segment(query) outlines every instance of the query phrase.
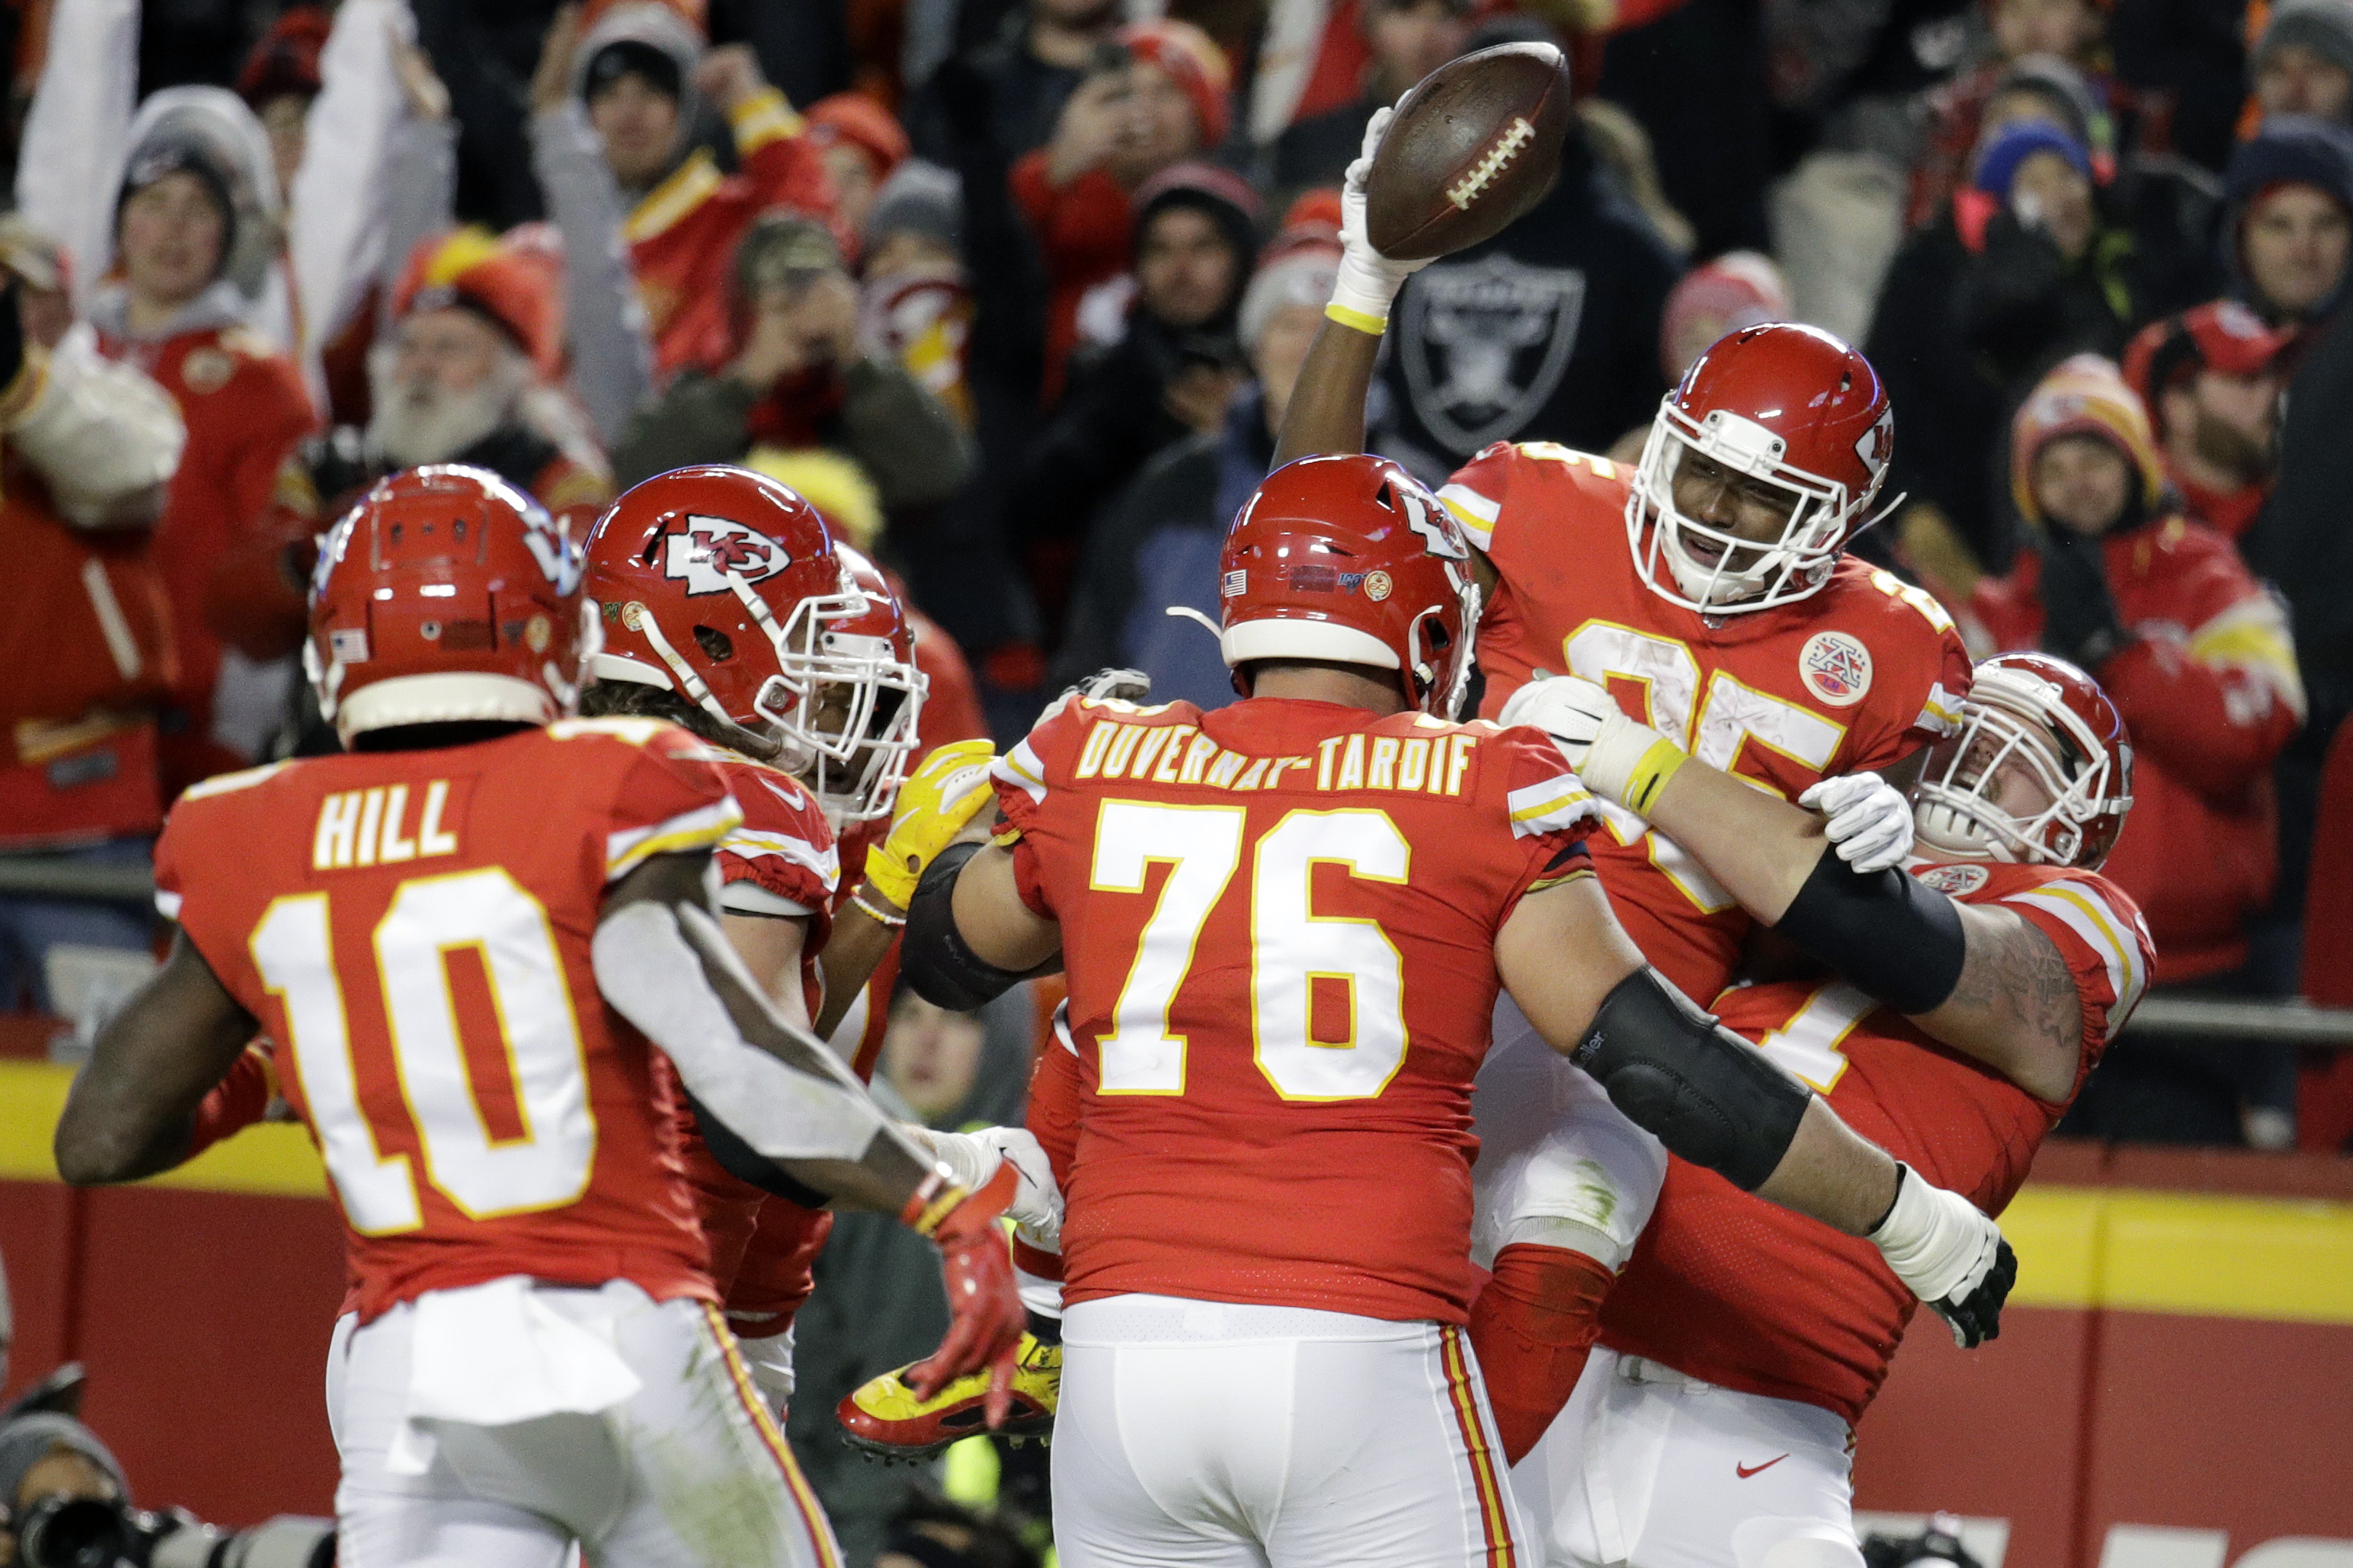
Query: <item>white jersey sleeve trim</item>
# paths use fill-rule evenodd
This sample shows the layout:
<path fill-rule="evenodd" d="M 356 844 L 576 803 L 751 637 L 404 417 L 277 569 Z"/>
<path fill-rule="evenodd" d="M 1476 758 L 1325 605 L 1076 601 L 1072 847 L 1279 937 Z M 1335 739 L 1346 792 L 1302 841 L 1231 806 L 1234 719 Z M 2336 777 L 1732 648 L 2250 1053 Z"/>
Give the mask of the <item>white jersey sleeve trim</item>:
<path fill-rule="evenodd" d="M 998 756 L 990 766 L 991 777 L 997 782 L 1018 786 L 1036 803 L 1042 804 L 1049 788 L 1045 781 L 1046 768 L 1026 738 L 1008 752 Z"/>
<path fill-rule="evenodd" d="M 770 857 L 804 867 L 818 876 L 828 894 L 837 889 L 839 879 L 839 858 L 838 847 L 829 844 L 821 849 L 803 837 L 776 831 L 738 827 L 723 840 L 718 847 L 749 860 Z"/>
<path fill-rule="evenodd" d="M 2094 890 L 2077 881 L 2045 884 L 2007 896 L 2000 902 L 2033 907 L 2060 920 L 2093 950 L 2103 963 L 2115 1000 L 2106 1010 L 2107 1032 L 2112 1036 L 2124 1026 L 2147 986 L 2147 975 L 2142 954 L 2146 935 L 2137 919 L 2126 921 Z"/>
<path fill-rule="evenodd" d="M 1544 832 L 1567 829 L 1597 815 L 1593 798 L 1575 774 L 1564 774 L 1507 793 L 1506 807 L 1514 837 L 1526 837 Z"/>
<path fill-rule="evenodd" d="M 1956 697 L 1938 683 L 1932 686 L 1915 726 L 1940 736 L 1951 735 L 1958 731 L 1963 721 L 1962 700 Z"/>
<path fill-rule="evenodd" d="M 738 879 L 723 884 L 719 900 L 720 908 L 725 912 L 778 918 L 807 918 L 815 912 L 810 907 L 783 897 L 747 879 Z"/>
<path fill-rule="evenodd" d="M 1464 528 L 1473 545 L 1484 552 L 1490 549 L 1493 531 L 1500 514 L 1500 503 L 1461 483 L 1455 482 L 1444 486 L 1437 492 L 1439 500 Z"/>
<path fill-rule="evenodd" d="M 158 888 L 153 896 L 154 905 L 159 914 L 167 920 L 177 921 L 184 904 L 184 896 L 177 892 Z"/>
<path fill-rule="evenodd" d="M 606 879 L 609 882 L 627 874 L 653 855 L 716 847 L 742 824 L 742 812 L 732 795 L 651 826 L 607 835 Z"/>

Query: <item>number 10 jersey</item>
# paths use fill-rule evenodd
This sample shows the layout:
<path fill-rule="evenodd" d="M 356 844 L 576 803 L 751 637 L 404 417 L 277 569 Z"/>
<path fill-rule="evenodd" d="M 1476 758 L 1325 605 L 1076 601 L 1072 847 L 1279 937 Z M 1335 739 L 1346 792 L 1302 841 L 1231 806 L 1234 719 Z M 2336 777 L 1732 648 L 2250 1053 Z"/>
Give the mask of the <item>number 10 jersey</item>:
<path fill-rule="evenodd" d="M 1394 1321 L 1464 1321 L 1472 1289 L 1469 1088 L 1490 1039 L 1496 933 L 1525 894 L 1590 869 L 1580 847 L 1591 800 L 1541 733 L 1303 701 L 1253 700 L 1219 710 L 1071 701 L 996 765 L 1021 898 L 1060 926 L 1070 993 L 1068 1027 L 1084 1088 L 1073 1147 L 1049 1149 L 1064 1180 L 1063 1276 L 1070 1302 L 1130 1292 L 1323 1310 Z"/>
<path fill-rule="evenodd" d="M 517 1274 L 575 1287 L 627 1279 L 656 1299 L 714 1298 L 696 1207 L 680 1166 L 677 1100 L 646 1038 L 602 1002 L 589 958 L 605 889 L 653 854 L 715 847 L 742 817 L 701 742 L 653 720 L 576 721 L 455 749 L 322 757 L 222 776 L 193 787 L 174 808 L 157 849 L 158 902 L 275 1044 L 280 1086 L 318 1142 L 345 1221 L 361 1321 L 420 1294 Z"/>

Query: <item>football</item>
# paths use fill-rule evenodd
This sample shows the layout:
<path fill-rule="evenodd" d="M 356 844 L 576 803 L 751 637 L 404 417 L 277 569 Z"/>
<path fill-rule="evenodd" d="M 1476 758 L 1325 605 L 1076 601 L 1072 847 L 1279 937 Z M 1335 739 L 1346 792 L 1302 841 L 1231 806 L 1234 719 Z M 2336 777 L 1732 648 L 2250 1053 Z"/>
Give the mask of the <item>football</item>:
<path fill-rule="evenodd" d="M 1451 61 L 1423 79 L 1401 101 L 1375 153 L 1366 188 L 1368 238 L 1384 256 L 1399 260 L 1435 258 L 1475 245 L 1500 232 L 1543 197 L 1556 177 L 1571 110 L 1571 92 L 1562 52 L 1549 44 L 1514 43 L 1484 49 Z"/>

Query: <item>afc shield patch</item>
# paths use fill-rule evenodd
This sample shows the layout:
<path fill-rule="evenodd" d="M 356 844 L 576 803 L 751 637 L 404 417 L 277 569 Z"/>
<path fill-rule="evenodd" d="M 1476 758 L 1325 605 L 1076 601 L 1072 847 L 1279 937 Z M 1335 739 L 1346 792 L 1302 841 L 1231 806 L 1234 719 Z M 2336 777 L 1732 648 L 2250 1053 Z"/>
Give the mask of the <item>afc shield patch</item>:
<path fill-rule="evenodd" d="M 1808 639 L 1799 658 L 1800 678 L 1810 691 L 1820 700 L 1833 707 L 1851 707 L 1862 701 L 1870 689 L 1873 675 L 1872 657 L 1861 640 L 1841 632 L 1821 632 Z"/>
<path fill-rule="evenodd" d="M 1534 267 L 1500 253 L 1469 262 L 1439 261 L 1419 272 L 1405 291 L 1398 345 L 1411 407 L 1430 436 L 1461 458 L 1517 432 L 1545 405 L 1557 387 L 1576 347 L 1588 289 L 1583 269 Z"/>
<path fill-rule="evenodd" d="M 1981 889 L 1989 879 L 1989 872 L 1983 865 L 1950 864 L 1925 869 L 1916 874 L 1916 880 L 1935 891 L 1955 898 L 1964 897 Z"/>
<path fill-rule="evenodd" d="M 664 538 L 663 567 L 666 577 L 684 583 L 689 596 L 728 592 L 730 576 L 753 584 L 775 575 L 790 564 L 791 557 L 779 542 L 741 523 L 717 517 L 689 515 L 683 527 Z"/>

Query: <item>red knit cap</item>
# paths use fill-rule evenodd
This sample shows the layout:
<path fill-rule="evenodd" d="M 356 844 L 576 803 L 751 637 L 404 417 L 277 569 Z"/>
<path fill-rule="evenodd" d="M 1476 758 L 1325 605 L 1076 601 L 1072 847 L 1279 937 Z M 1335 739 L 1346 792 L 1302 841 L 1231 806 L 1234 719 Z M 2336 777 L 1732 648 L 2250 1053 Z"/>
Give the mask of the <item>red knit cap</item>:
<path fill-rule="evenodd" d="M 1207 33 L 1188 23 L 1172 18 L 1131 23 L 1119 31 L 1118 41 L 1137 57 L 1167 72 L 1193 101 L 1200 151 L 1211 150 L 1223 142 L 1230 122 L 1230 71 L 1223 51 Z"/>
<path fill-rule="evenodd" d="M 876 100 L 860 91 L 843 91 L 820 100 L 803 112 L 809 133 L 820 145 L 847 144 L 863 151 L 875 162 L 875 181 L 885 179 L 911 153 L 909 140 L 896 120 Z"/>
<path fill-rule="evenodd" d="M 323 6 L 298 4 L 282 12 L 248 54 L 236 83 L 237 94 L 257 110 L 274 99 L 285 96 L 316 97 L 322 89 L 321 58 L 332 21 Z"/>
<path fill-rule="evenodd" d="M 501 327 L 531 359 L 542 378 L 553 378 L 561 368 L 563 343 L 561 252 L 551 252 L 543 225 L 521 228 L 503 239 L 479 226 L 468 226 L 420 243 L 411 254 L 393 293 L 393 315 L 398 321 L 415 310 L 459 306 L 473 310 Z"/>

